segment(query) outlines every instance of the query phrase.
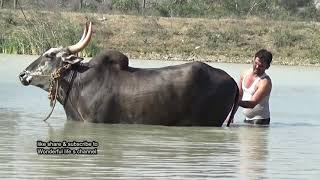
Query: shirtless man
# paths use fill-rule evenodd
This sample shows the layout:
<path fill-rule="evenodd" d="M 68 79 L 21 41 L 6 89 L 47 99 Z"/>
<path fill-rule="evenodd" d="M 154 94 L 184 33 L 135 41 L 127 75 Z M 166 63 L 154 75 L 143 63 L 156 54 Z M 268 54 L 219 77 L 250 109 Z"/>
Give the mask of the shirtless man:
<path fill-rule="evenodd" d="M 264 49 L 260 49 L 255 55 L 253 61 L 253 67 L 241 73 L 239 84 L 238 84 L 240 96 L 239 106 L 244 107 L 243 112 L 245 116 L 245 123 L 257 124 L 266 125 L 270 123 L 269 99 L 272 87 L 272 83 L 270 78 L 265 72 L 270 66 L 272 59 L 272 53 Z"/>

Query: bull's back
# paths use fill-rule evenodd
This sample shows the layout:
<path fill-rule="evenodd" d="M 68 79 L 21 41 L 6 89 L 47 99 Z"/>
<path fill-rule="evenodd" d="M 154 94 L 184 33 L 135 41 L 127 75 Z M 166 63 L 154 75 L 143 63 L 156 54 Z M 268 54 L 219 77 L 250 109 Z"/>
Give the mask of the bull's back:
<path fill-rule="evenodd" d="M 193 86 L 192 73 L 192 63 L 161 68 L 147 69 L 131 69 L 132 71 L 125 76 L 122 77 L 120 81 L 119 93 L 119 103 L 122 110 L 122 120 L 131 123 L 156 124 L 169 125 L 176 125 L 178 120 L 183 119 L 188 109 L 187 107 L 190 102 L 189 92 Z"/>
<path fill-rule="evenodd" d="M 222 70 L 213 68 L 206 64 L 199 62 L 194 62 L 181 65 L 154 69 L 136 69 L 131 72 L 125 80 L 119 80 L 123 83 L 120 88 L 119 103 L 122 109 L 123 115 L 121 119 L 134 123 L 173 125 L 203 125 L 208 124 L 208 116 L 202 117 L 201 113 L 202 113 L 201 109 L 205 109 L 208 107 L 214 108 L 212 104 L 217 102 L 214 99 L 225 80 L 231 77 Z M 196 118 L 205 118 L 201 120 Z M 211 111 L 209 108 L 207 111 Z"/>

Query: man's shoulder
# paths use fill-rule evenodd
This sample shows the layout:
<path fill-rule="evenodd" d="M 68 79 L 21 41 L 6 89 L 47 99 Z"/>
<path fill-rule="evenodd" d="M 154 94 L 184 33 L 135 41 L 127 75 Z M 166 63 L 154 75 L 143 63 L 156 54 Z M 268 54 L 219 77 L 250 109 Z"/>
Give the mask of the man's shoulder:
<path fill-rule="evenodd" d="M 259 85 L 268 86 L 272 86 L 272 81 L 269 75 L 266 74 L 263 78 L 261 78 Z"/>
<path fill-rule="evenodd" d="M 261 80 L 267 81 L 271 83 L 271 77 L 267 74 L 266 73 L 262 76 Z"/>

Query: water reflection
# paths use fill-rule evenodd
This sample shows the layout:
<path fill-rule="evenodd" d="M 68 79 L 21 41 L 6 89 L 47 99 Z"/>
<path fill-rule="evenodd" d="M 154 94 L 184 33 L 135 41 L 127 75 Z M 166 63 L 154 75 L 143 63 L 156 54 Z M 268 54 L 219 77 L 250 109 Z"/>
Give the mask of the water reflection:
<path fill-rule="evenodd" d="M 320 156 L 318 152 L 320 143 L 318 136 L 320 130 L 318 104 L 320 97 L 319 89 L 320 85 L 318 80 L 320 75 L 319 68 L 311 68 L 274 66 L 270 71 L 274 84 L 274 89 L 271 100 L 272 116 L 270 128 L 247 127 L 242 125 L 229 128 L 168 127 L 160 126 L 127 125 L 90 124 L 73 122 L 66 122 L 65 114 L 61 106 L 57 106 L 53 115 L 48 121 L 49 125 L 41 121 L 50 109 L 47 98 L 47 94 L 39 89 L 31 87 L 22 87 L 16 75 L 36 57 L 29 57 L 29 61 L 21 61 L 22 57 L 9 56 L 10 61 L 2 61 L 0 55 L 0 84 L 0 179 L 48 179 L 52 178 L 71 179 L 170 179 L 273 179 L 319 179 Z M 41 156 L 36 153 L 36 140 L 46 141 L 51 140 L 70 140 L 94 140 L 99 142 L 98 155 L 93 156 L 79 155 L 63 155 Z M 225 70 L 237 79 L 241 69 L 245 69 L 244 65 L 224 64 L 211 64 Z M 140 61 L 139 67 L 156 67 L 155 62 L 147 61 Z M 164 66 L 163 62 L 157 60 L 158 66 Z M 168 65 L 172 62 L 164 62 Z"/>
<path fill-rule="evenodd" d="M 247 179 L 264 179 L 266 176 L 266 165 L 268 157 L 268 137 L 269 127 L 245 126 L 238 129 L 239 142 L 240 146 L 240 175 Z"/>
<path fill-rule="evenodd" d="M 21 117 L 20 113 L 18 111 L 12 110 L 8 108 L 1 108 L 0 106 L 0 175 L 3 174 L 10 172 L 11 168 L 10 169 L 10 164 L 12 161 L 12 159 L 15 155 L 15 149 L 14 144 L 15 136 L 17 125 L 15 119 L 17 119 Z"/>
<path fill-rule="evenodd" d="M 88 175 L 107 174 L 109 178 L 126 177 L 162 178 L 175 177 L 186 179 L 198 177 L 208 178 L 221 177 L 234 177 L 238 168 L 236 163 L 239 152 L 237 144 L 238 140 L 237 134 L 230 133 L 228 129 L 214 128 L 180 127 L 151 126 L 147 125 L 114 125 L 85 123 L 67 122 L 63 128 L 57 128 L 51 127 L 49 131 L 46 140 L 94 140 L 99 142 L 98 155 L 94 156 L 65 156 L 62 158 L 58 156 L 45 156 L 49 164 L 43 166 L 50 167 L 53 159 L 61 159 L 57 163 L 73 165 L 70 167 L 65 167 L 64 170 L 68 169 L 68 172 L 74 175 L 82 172 L 84 168 Z M 73 168 L 77 165 L 78 169 Z M 48 171 L 49 174 L 54 173 Z"/>

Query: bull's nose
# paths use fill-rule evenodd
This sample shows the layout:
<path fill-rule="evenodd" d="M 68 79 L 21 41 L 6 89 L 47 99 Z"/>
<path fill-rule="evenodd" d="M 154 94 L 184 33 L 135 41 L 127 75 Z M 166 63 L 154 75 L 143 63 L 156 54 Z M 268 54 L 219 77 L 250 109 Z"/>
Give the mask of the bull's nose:
<path fill-rule="evenodd" d="M 19 79 L 23 85 L 29 85 L 30 84 L 30 80 L 27 79 L 28 76 L 27 76 L 25 71 L 24 71 L 20 73 L 18 77 L 19 77 Z"/>
<path fill-rule="evenodd" d="M 25 72 L 21 72 L 19 75 L 19 78 L 20 80 L 23 79 L 26 74 Z"/>

